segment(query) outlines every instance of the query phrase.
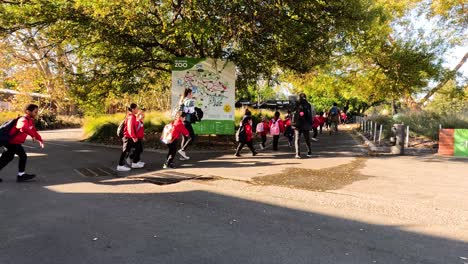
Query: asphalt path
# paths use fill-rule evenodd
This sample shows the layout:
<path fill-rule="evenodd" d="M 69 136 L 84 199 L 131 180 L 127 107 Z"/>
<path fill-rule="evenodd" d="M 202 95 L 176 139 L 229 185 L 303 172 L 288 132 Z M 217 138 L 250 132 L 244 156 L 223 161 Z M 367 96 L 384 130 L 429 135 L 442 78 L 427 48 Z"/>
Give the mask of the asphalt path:
<path fill-rule="evenodd" d="M 119 174 L 114 171 L 119 155 L 119 149 L 88 145 L 78 142 L 79 130 L 62 130 L 43 133 L 46 140 L 46 148 L 42 149 L 30 142 L 25 144 L 29 156 L 27 172 L 39 174 L 36 181 L 25 183 L 15 183 L 17 159 L 0 172 L 4 182 L 0 184 L 0 264 L 75 263 L 334 263 L 468 263 L 468 242 L 412 232 L 391 224 L 377 224 L 364 220 L 349 219 L 306 209 L 307 205 L 294 207 L 281 197 L 269 200 L 258 193 L 245 198 L 235 183 L 208 185 L 200 180 L 190 180 L 172 184 L 160 185 L 138 180 L 138 174 L 166 173 L 160 170 L 165 157 L 164 153 L 146 152 L 143 157 L 148 164 L 146 168 L 126 174 Z M 338 149 L 323 144 L 322 155 L 363 155 L 362 151 L 348 135 L 329 139 L 337 143 L 346 142 Z M 199 161 L 215 159 L 223 153 L 206 152 L 196 154 L 186 166 L 196 166 Z M 283 146 L 283 158 L 294 155 Z M 356 149 L 346 154 L 347 147 Z M 117 177 L 130 176 L 125 179 Z"/>

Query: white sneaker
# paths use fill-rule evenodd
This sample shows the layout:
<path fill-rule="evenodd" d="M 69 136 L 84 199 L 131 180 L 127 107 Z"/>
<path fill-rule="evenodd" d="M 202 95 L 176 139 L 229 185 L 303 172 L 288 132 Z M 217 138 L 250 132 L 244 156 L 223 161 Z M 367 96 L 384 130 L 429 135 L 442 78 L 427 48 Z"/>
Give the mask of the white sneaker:
<path fill-rule="evenodd" d="M 126 160 L 126 164 L 129 166 L 131 166 L 132 162 L 132 159 L 129 157 L 127 157 Z"/>
<path fill-rule="evenodd" d="M 137 164 L 139 164 L 143 166 L 145 166 L 146 163 L 141 161 L 137 162 Z"/>
<path fill-rule="evenodd" d="M 318 142 L 319 140 L 320 139 L 314 138 L 312 138 L 312 141 Z"/>
<path fill-rule="evenodd" d="M 297 159 L 301 159 L 301 156 L 299 155 L 295 155 L 296 160 Z"/>
<path fill-rule="evenodd" d="M 191 158 L 187 156 L 185 152 L 186 151 L 180 150 L 179 149 L 178 154 L 186 160 L 188 160 Z"/>
<path fill-rule="evenodd" d="M 132 169 L 128 167 L 124 165 L 125 166 L 122 166 L 118 165 L 117 167 L 117 171 L 126 172 L 130 171 Z"/>
<path fill-rule="evenodd" d="M 138 163 L 132 163 L 131 168 L 135 168 L 136 169 L 145 167 L 143 166 L 145 165 Z"/>
<path fill-rule="evenodd" d="M 259 144 L 259 148 L 262 150 L 264 150 L 265 149 L 262 144 Z"/>

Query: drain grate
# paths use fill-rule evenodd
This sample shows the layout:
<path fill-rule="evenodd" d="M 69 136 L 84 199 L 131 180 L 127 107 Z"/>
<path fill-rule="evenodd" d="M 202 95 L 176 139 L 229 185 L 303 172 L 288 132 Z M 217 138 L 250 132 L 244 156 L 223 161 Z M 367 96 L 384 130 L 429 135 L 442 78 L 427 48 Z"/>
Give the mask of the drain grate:
<path fill-rule="evenodd" d="M 111 169 L 107 167 L 95 167 L 91 168 L 82 168 L 74 169 L 75 172 L 82 176 L 87 177 L 93 177 L 112 176 L 116 176 L 116 172 Z"/>
<path fill-rule="evenodd" d="M 159 185 L 166 185 L 178 183 L 182 181 L 190 180 L 199 178 L 202 177 L 198 175 L 176 172 L 154 172 L 152 173 L 146 174 L 142 176 L 134 177 L 144 181 Z"/>

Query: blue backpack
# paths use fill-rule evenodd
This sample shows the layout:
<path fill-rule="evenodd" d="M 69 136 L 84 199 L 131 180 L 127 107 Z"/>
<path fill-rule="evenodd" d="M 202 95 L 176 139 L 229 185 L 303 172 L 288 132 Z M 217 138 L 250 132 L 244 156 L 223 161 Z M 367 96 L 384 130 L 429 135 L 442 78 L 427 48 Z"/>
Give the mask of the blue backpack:
<path fill-rule="evenodd" d="M 4 123 L 0 126 L 0 146 L 4 146 L 16 135 L 11 135 L 9 134 L 12 128 L 16 125 L 19 118 L 19 117 L 8 121 Z"/>
<path fill-rule="evenodd" d="M 332 107 L 330 111 L 332 117 L 333 116 L 337 116 L 338 115 L 338 111 L 337 107 L 333 106 L 335 107 Z"/>

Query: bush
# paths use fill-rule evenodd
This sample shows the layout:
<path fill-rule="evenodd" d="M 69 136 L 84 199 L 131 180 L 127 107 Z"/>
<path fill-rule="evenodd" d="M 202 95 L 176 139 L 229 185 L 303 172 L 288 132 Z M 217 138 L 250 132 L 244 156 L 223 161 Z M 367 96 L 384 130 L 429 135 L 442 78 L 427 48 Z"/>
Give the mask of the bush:
<path fill-rule="evenodd" d="M 78 117 L 70 116 L 60 116 L 48 111 L 40 113 L 38 117 L 35 121 L 35 125 L 36 129 L 41 130 L 53 129 L 76 128 L 81 127 L 82 120 Z M 22 114 L 15 112 L 1 112 L 0 123 L 3 123 L 9 120 L 22 116 Z"/>

